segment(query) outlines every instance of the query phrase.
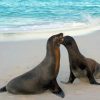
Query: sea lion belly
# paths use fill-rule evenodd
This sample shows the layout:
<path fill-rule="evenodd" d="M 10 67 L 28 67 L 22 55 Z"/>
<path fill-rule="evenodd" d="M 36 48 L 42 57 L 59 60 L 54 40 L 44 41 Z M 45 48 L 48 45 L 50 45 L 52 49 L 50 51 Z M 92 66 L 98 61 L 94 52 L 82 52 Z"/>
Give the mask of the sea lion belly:
<path fill-rule="evenodd" d="M 77 67 L 76 69 L 72 69 L 72 71 L 75 77 L 79 78 L 82 77 L 86 77 L 87 72 L 86 71 L 85 69 L 83 70 Z"/>

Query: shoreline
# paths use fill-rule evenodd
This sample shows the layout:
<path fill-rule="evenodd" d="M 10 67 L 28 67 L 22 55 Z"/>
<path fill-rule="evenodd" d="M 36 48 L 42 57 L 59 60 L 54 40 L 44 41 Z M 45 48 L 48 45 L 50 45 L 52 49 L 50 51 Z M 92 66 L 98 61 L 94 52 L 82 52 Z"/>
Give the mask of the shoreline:
<path fill-rule="evenodd" d="M 57 29 L 46 29 L 48 30 L 44 29 L 46 30 L 32 31 L 26 31 L 20 32 L 22 31 L 18 32 L 5 32 L 7 33 L 0 32 L 0 41 L 16 41 L 23 40 L 38 39 L 46 39 L 55 34 L 62 33 L 64 33 L 64 35 L 77 36 L 81 36 L 91 34 L 97 32 L 95 31 L 100 31 L 100 26 L 92 28 L 90 28 L 87 27 L 86 29 L 85 27 L 81 29 L 81 27 L 78 31 L 78 29 L 70 30 L 69 31 L 65 29 L 67 28 Z"/>

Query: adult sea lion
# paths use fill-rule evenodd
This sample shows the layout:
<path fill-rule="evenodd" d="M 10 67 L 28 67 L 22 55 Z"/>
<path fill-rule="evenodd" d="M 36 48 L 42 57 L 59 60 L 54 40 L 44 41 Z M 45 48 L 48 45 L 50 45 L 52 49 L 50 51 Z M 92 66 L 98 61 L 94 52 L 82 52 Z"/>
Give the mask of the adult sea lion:
<path fill-rule="evenodd" d="M 73 37 L 69 36 L 65 36 L 64 39 L 63 43 L 62 43 L 66 48 L 68 51 L 69 58 L 70 68 L 70 74 L 69 81 L 66 83 L 73 83 L 74 79 L 76 78 L 80 78 L 86 76 L 88 77 L 90 84 L 95 84 L 100 85 L 100 83 L 96 82 L 95 77 L 100 77 L 100 64 L 95 61 L 95 60 L 88 58 L 87 58 L 81 54 L 75 41 Z"/>
<path fill-rule="evenodd" d="M 63 35 L 61 32 L 60 34 L 54 35 L 49 38 L 47 42 L 47 50 L 46 55 L 43 61 L 37 66 L 33 69 L 26 73 L 17 77 L 10 81 L 7 85 L 0 89 L 0 93 L 1 92 L 7 91 L 13 94 L 34 94 L 41 93 L 48 89 L 53 93 L 63 98 L 64 97 L 64 93 L 60 87 L 59 86 L 56 79 L 59 71 L 60 63 L 60 48 L 59 48 L 61 43 L 62 43 L 64 39 L 63 40 Z"/>

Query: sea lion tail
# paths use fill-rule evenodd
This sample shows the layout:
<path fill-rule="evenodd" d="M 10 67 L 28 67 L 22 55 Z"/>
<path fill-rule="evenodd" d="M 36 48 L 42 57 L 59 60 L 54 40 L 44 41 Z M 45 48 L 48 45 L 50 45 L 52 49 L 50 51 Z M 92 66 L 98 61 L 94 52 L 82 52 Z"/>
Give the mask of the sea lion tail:
<path fill-rule="evenodd" d="M 5 85 L 4 87 L 0 88 L 0 92 L 6 92 L 7 90 Z"/>

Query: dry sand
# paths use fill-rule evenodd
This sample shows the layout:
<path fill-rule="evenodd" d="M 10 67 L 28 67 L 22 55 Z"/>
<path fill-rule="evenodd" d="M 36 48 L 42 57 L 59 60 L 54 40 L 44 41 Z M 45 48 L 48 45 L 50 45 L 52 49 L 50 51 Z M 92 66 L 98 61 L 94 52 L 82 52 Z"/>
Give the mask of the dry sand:
<path fill-rule="evenodd" d="M 1 87 L 7 84 L 7 82 L 13 78 L 23 73 L 28 71 L 33 68 L 41 62 L 45 56 L 46 50 L 46 45 L 47 39 L 33 39 L 35 40 L 29 39 L 31 40 L 8 41 L 0 41 L 0 87 Z M 100 86 L 95 85 L 91 85 L 86 81 L 76 79 L 74 83 L 75 84 L 68 84 L 66 85 L 61 83 L 60 81 L 68 81 L 69 73 L 69 69 L 68 54 L 66 50 L 62 45 L 61 48 L 61 65 L 59 74 L 57 79 L 60 86 L 63 90 L 65 92 L 65 96 L 64 100 L 100 100 Z M 91 34 L 82 36 L 79 36 L 75 37 L 75 39 L 82 54 L 86 56 L 94 59 L 99 62 L 100 62 L 100 33 L 99 33 L 100 31 L 96 31 Z M 53 100 L 59 100 L 63 99 L 53 94 L 49 91 L 46 91 L 46 92 L 36 95 L 13 95 L 9 93 L 5 92 L 0 94 L 0 100 Z M 100 80 L 97 81 L 100 82 Z"/>

